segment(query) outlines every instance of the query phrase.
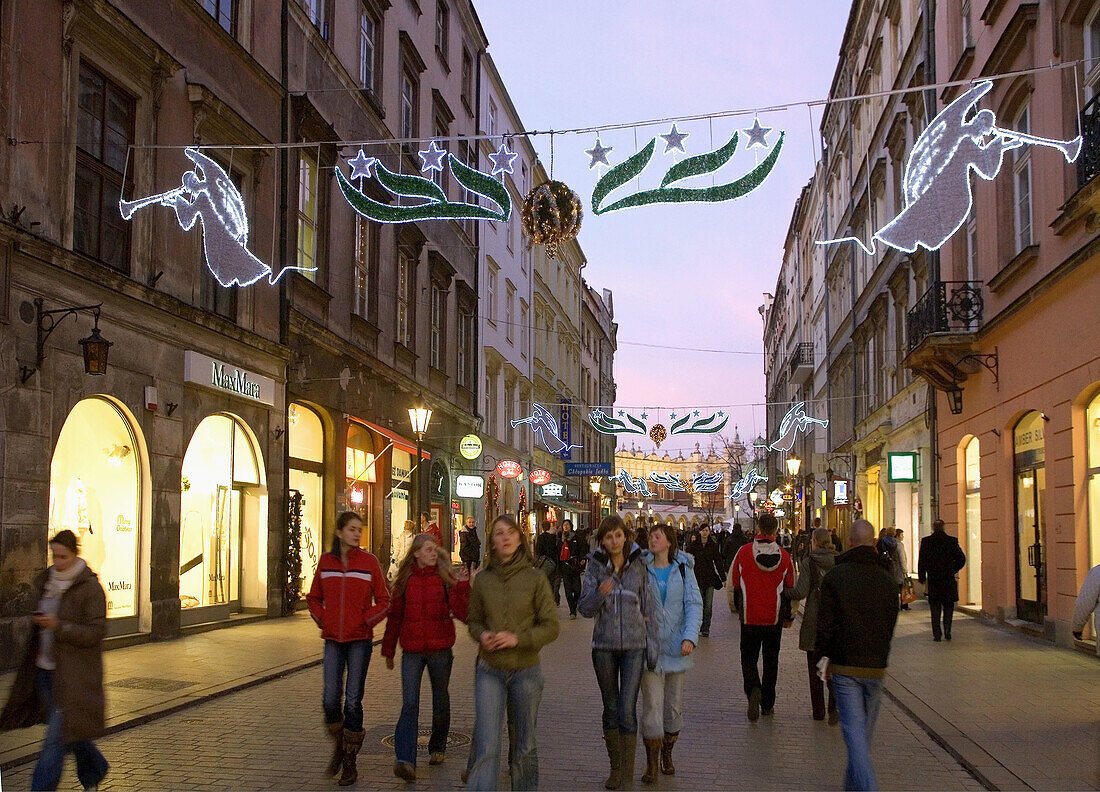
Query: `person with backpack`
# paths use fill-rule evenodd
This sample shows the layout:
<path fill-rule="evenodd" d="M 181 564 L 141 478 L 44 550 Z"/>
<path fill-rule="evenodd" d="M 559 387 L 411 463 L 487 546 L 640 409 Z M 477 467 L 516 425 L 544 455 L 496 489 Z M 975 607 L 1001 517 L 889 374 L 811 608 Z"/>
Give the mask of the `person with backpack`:
<path fill-rule="evenodd" d="M 824 683 L 819 679 L 817 665 L 821 658 L 815 651 L 816 632 L 821 583 L 826 573 L 834 567 L 837 554 L 832 544 L 830 533 L 827 529 L 817 527 L 813 532 L 810 552 L 799 563 L 796 584 L 787 594 L 792 601 L 806 600 L 799 635 L 799 648 L 806 653 L 813 720 L 824 720 L 828 712 L 829 725 L 836 725 L 838 718 L 834 691 L 831 679 Z M 827 685 L 828 705 L 826 710 L 824 689 Z"/>
<path fill-rule="evenodd" d="M 460 532 L 460 560 L 466 567 L 469 574 L 479 567 L 481 562 L 482 545 L 478 533 L 475 518 L 471 515 L 466 517 L 465 526 Z"/>
<path fill-rule="evenodd" d="M 407 782 L 416 781 L 416 756 L 421 683 L 427 669 L 432 691 L 432 729 L 428 745 L 431 766 L 444 762 L 450 723 L 449 679 L 453 663 L 453 648 L 456 638 L 453 618 L 466 622 L 471 588 L 465 568 L 457 576 L 431 534 L 420 534 L 414 540 L 410 552 L 402 561 L 395 578 L 391 610 L 387 620 L 381 651 L 388 669 L 393 670 L 396 647 L 399 641 L 402 649 L 401 674 L 403 706 L 394 733 L 395 762 L 393 774 Z"/>
<path fill-rule="evenodd" d="M 582 616 L 595 619 L 592 640 L 592 661 L 603 704 L 602 724 L 605 743 L 610 763 L 610 773 L 604 784 L 606 789 L 617 789 L 624 785 L 632 786 L 637 742 L 637 700 L 644 668 L 657 668 L 659 636 L 659 606 L 655 586 L 651 585 L 648 571 L 641 557 L 642 549 L 632 542 L 631 532 L 620 516 L 612 514 L 602 520 L 597 536 L 600 547 L 589 556 L 578 609 Z"/>
<path fill-rule="evenodd" d="M 642 553 L 642 559 L 648 569 L 651 587 L 658 591 L 661 609 L 659 615 L 660 636 L 657 664 L 654 669 L 644 671 L 642 677 L 641 729 L 646 753 L 646 770 L 640 779 L 645 783 L 653 783 L 660 773 L 675 775 L 672 751 L 683 725 L 682 706 L 684 673 L 693 666 L 692 654 L 697 644 L 702 618 L 702 598 L 693 572 L 694 560 L 690 554 L 677 550 L 677 532 L 669 525 L 658 525 L 649 533 L 649 550 Z"/>
<path fill-rule="evenodd" d="M 350 511 L 339 514 L 332 549 L 321 556 L 310 590 L 306 598 L 311 616 L 321 629 L 324 641 L 322 701 L 326 726 L 335 743 L 335 750 L 327 768 L 328 776 L 341 772 L 339 785 L 352 785 L 358 778 L 356 760 L 364 739 L 362 698 L 373 644 L 373 627 L 387 615 L 390 609 L 390 593 L 377 558 L 359 547 L 363 526 L 358 514 Z M 341 687 L 344 701 L 341 708 Z"/>

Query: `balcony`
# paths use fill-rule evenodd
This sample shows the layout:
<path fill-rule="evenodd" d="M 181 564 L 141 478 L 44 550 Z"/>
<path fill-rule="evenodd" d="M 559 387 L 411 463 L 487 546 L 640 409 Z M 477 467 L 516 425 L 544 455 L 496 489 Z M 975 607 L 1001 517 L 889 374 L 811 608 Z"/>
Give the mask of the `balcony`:
<path fill-rule="evenodd" d="M 792 385 L 802 385 L 812 376 L 814 365 L 814 348 L 811 342 L 801 342 L 795 346 L 788 360 L 789 378 Z"/>
<path fill-rule="evenodd" d="M 959 360 L 975 353 L 978 332 L 981 326 L 984 303 L 981 281 L 949 281 L 934 283 L 907 314 L 908 353 L 903 362 L 905 366 L 926 379 L 933 386 L 944 390 L 965 380 L 973 368 L 959 368 Z"/>
<path fill-rule="evenodd" d="M 1085 105 L 1081 112 L 1080 125 L 1083 142 L 1082 148 L 1076 163 L 1078 175 L 1078 188 L 1082 187 L 1100 173 L 1100 94 Z"/>

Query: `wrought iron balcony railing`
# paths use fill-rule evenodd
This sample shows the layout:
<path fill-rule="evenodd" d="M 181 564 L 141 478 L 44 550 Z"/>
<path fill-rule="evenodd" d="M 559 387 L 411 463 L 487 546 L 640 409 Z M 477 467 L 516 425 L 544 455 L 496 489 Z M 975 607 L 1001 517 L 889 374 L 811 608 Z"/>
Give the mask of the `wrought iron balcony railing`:
<path fill-rule="evenodd" d="M 789 373 L 792 377 L 798 368 L 804 366 L 812 367 L 814 363 L 814 350 L 813 343 L 809 342 L 802 342 L 796 345 L 789 358 L 788 365 L 789 369 Z"/>
<path fill-rule="evenodd" d="M 908 345 L 910 353 L 929 336 L 935 334 L 960 333 L 972 333 L 980 329 L 984 304 L 980 281 L 949 281 L 935 283 L 918 300 L 907 316 Z"/>
<path fill-rule="evenodd" d="M 1078 174 L 1078 188 L 1082 187 L 1094 177 L 1100 174 L 1100 93 L 1083 107 L 1080 117 L 1080 126 L 1083 143 L 1080 154 L 1076 162 Z"/>

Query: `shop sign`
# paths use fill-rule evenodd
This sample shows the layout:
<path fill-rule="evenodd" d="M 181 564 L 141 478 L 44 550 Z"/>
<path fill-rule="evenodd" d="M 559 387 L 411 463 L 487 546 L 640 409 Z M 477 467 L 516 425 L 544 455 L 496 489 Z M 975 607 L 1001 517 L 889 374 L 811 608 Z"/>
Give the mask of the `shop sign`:
<path fill-rule="evenodd" d="M 476 434 L 468 434 L 461 439 L 459 446 L 460 455 L 467 460 L 473 460 L 478 458 L 482 453 L 483 447 L 481 439 Z"/>
<path fill-rule="evenodd" d="M 562 497 L 564 493 L 564 485 L 559 483 L 550 483 L 542 486 L 541 493 L 543 497 Z"/>
<path fill-rule="evenodd" d="M 346 478 L 358 481 L 365 481 L 369 483 L 376 483 L 376 473 L 375 454 L 351 447 L 346 447 Z"/>
<path fill-rule="evenodd" d="M 184 381 L 271 406 L 275 404 L 275 384 L 274 380 L 214 359 L 200 353 L 191 350 L 185 351 Z"/>
<path fill-rule="evenodd" d="M 497 472 L 503 477 L 517 479 L 521 477 L 522 473 L 522 467 L 518 462 L 511 460 L 502 460 L 497 466 Z"/>
<path fill-rule="evenodd" d="M 888 482 L 915 482 L 919 481 L 918 470 L 918 456 L 916 452 L 891 452 L 887 454 L 888 464 Z"/>
<path fill-rule="evenodd" d="M 529 475 L 529 479 L 532 484 L 539 485 L 545 485 L 551 480 L 552 476 L 549 471 L 542 469 L 533 470 Z"/>
<path fill-rule="evenodd" d="M 784 517 L 786 513 L 783 509 L 775 509 L 773 514 L 776 518 L 780 518 Z"/>
<path fill-rule="evenodd" d="M 482 476 L 472 475 L 459 475 L 456 479 L 456 484 L 455 493 L 458 498 L 481 498 L 484 494 L 484 480 Z"/>
<path fill-rule="evenodd" d="M 351 487 L 348 492 L 348 499 L 351 504 L 358 506 L 364 504 L 365 495 L 363 487 Z"/>
<path fill-rule="evenodd" d="M 847 480 L 833 480 L 833 504 L 836 506 L 848 505 L 849 501 L 848 488 L 848 484 Z"/>

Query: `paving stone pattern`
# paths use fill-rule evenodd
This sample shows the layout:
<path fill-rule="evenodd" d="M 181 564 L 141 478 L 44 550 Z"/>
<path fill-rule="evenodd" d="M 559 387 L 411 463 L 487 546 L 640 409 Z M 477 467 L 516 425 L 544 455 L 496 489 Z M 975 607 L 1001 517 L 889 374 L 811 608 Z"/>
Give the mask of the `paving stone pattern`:
<path fill-rule="evenodd" d="M 102 788 L 122 790 L 194 789 L 198 790 L 337 789 L 335 782 L 321 775 L 330 748 L 320 722 L 321 669 L 311 668 L 237 693 L 233 693 L 107 737 L 99 745 L 113 766 Z M 737 624 L 718 599 L 711 637 L 703 640 L 685 686 L 686 725 L 675 752 L 677 775 L 661 778 L 655 789 L 841 789 L 846 756 L 840 729 L 810 719 L 804 654 L 797 650 L 797 630 L 785 631 L 776 714 L 751 725 L 746 719 L 738 657 Z M 562 636 L 542 654 L 546 685 L 538 724 L 542 789 L 601 789 L 607 762 L 601 738 L 599 696 L 590 662 L 591 621 L 569 621 L 563 606 Z M 882 789 L 982 789 L 981 785 L 894 703 L 885 699 L 874 744 L 876 767 Z M 365 726 L 368 734 L 360 759 L 360 789 L 459 789 L 467 749 L 455 749 L 442 766 L 430 767 L 422 755 L 417 782 L 409 786 L 392 776 L 393 753 L 382 741 L 391 734 L 400 706 L 400 670 L 388 671 L 376 650 L 368 675 Z M 472 689 L 474 645 L 461 633 L 451 683 L 453 730 L 469 734 L 473 712 Z M 28 789 L 32 765 L 26 763 L 3 773 L 4 790 Z M 430 698 L 426 677 L 422 697 L 421 727 L 430 725 Z M 71 757 L 60 788 L 78 789 Z M 900 637 L 924 653 L 923 635 L 915 625 L 912 637 Z M 127 676 L 161 676 L 150 668 L 128 672 Z M 639 746 L 638 775 L 643 771 L 642 752 Z M 308 622 L 301 629 L 317 635 Z"/>

